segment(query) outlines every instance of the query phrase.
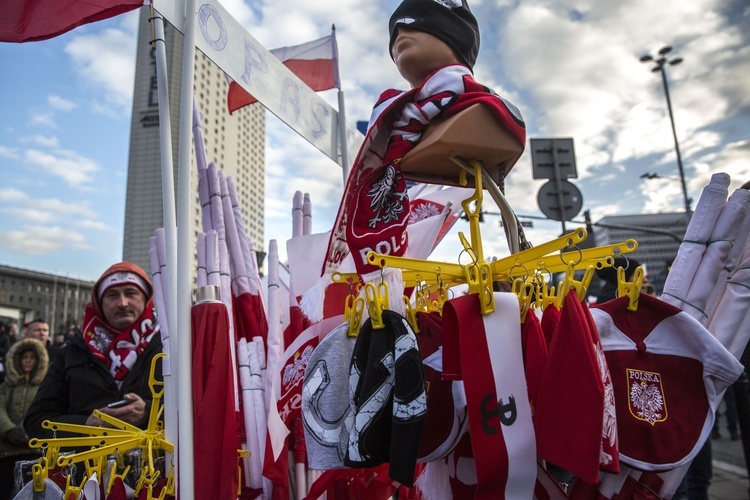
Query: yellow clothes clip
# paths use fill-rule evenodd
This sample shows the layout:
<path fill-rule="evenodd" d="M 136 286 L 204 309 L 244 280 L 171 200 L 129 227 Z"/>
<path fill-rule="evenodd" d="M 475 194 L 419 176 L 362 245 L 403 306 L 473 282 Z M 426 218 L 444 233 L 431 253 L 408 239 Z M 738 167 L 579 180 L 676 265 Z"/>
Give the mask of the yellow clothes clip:
<path fill-rule="evenodd" d="M 522 278 L 517 278 L 513 280 L 512 291 L 519 299 L 520 313 L 520 319 L 521 323 L 524 323 L 529 310 L 531 307 L 532 297 L 534 293 L 534 285 L 530 283 L 526 283 Z"/>
<path fill-rule="evenodd" d="M 570 262 L 566 271 L 565 278 L 559 285 L 557 306 L 560 310 L 568 292 L 572 288 L 575 290 L 578 300 L 582 301 L 585 299 L 588 287 L 594 274 L 594 266 L 588 266 L 585 271 L 584 275 L 580 281 L 575 280 L 575 264 Z"/>
<path fill-rule="evenodd" d="M 416 317 L 417 311 L 415 307 L 413 307 L 408 297 L 404 294 L 403 298 L 405 309 L 405 317 L 415 333 L 420 333 L 420 330 L 418 326 L 417 315 Z"/>
<path fill-rule="evenodd" d="M 48 477 L 49 470 L 48 467 L 48 462 L 46 457 L 41 457 L 38 462 L 32 465 L 32 474 L 33 488 L 34 492 L 43 492 L 45 489 L 45 481 Z"/>
<path fill-rule="evenodd" d="M 89 477 L 88 475 L 84 474 L 82 481 L 80 486 L 76 486 L 72 484 L 75 473 L 75 465 L 71 465 L 66 478 L 66 486 L 64 492 L 64 498 L 74 498 L 76 499 L 82 497 L 82 491 L 85 484 Z"/>
<path fill-rule="evenodd" d="M 345 305 L 345 315 L 344 319 L 348 322 L 348 328 L 347 335 L 350 337 L 357 337 L 361 326 L 365 303 L 365 299 L 361 297 L 355 297 L 351 295 L 347 297 Z"/>
<path fill-rule="evenodd" d="M 372 283 L 365 283 L 365 292 L 369 315 L 373 329 L 383 329 L 385 326 L 382 314 L 384 310 L 390 309 L 389 304 L 389 295 L 388 286 L 385 281 L 381 281 L 377 286 Z"/>
<path fill-rule="evenodd" d="M 626 310 L 633 311 L 637 311 L 638 304 L 644 277 L 644 272 L 642 266 L 638 266 L 633 273 L 633 282 L 626 282 L 625 269 L 621 267 L 617 267 L 617 281 L 618 297 L 626 296 L 630 299 Z"/>
<path fill-rule="evenodd" d="M 119 478 L 124 482 L 131 468 L 130 464 L 126 466 L 121 473 L 117 474 L 118 464 L 116 461 L 110 472 L 105 492 L 108 494 L 110 493 L 114 485 L 116 479 Z"/>

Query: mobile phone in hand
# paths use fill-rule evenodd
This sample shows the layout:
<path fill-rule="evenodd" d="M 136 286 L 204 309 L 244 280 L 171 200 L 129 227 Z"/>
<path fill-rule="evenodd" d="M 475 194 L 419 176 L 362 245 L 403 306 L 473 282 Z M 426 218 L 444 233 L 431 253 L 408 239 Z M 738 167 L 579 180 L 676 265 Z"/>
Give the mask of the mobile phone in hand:
<path fill-rule="evenodd" d="M 107 408 L 114 409 L 122 407 L 130 403 L 130 401 L 123 399 L 118 401 L 107 404 Z"/>

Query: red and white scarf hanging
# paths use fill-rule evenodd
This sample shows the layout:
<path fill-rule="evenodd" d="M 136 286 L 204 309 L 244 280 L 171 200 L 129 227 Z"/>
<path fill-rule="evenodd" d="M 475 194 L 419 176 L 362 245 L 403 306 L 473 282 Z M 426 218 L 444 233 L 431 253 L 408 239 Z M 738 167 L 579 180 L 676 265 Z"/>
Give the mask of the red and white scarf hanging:
<path fill-rule="evenodd" d="M 490 89 L 474 81 L 469 69 L 461 65 L 450 65 L 439 69 L 429 76 L 422 85 L 407 92 L 388 90 L 382 94 L 375 107 L 368 132 L 352 167 L 332 231 L 322 269 L 323 274 L 329 274 L 336 270 L 345 257 L 352 251 L 356 268 L 360 275 L 380 269 L 365 262 L 365 255 L 370 249 L 379 253 L 399 256 L 403 255 L 408 245 L 406 230 L 410 209 L 405 180 L 400 172 L 400 161 L 418 142 L 423 131 L 432 120 L 441 117 L 448 117 L 474 104 L 481 103 L 487 106 L 497 118 L 521 143 L 525 145 L 525 125 L 517 109 Z"/>

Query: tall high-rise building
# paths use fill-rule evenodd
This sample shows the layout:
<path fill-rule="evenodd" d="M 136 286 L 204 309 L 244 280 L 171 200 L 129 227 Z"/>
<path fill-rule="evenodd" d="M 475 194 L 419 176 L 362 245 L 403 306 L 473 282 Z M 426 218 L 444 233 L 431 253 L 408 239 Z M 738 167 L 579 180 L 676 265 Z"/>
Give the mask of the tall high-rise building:
<path fill-rule="evenodd" d="M 202 126 L 207 161 L 216 163 L 234 181 L 239 199 L 246 232 L 254 240 L 257 251 L 263 247 L 264 227 L 265 109 L 259 104 L 251 105 L 230 115 L 227 110 L 226 99 L 228 84 L 222 70 L 200 52 L 196 52 L 194 89 L 198 105 L 202 115 Z M 153 38 L 148 9 L 142 9 L 139 28 L 132 115 L 123 246 L 123 259 L 137 264 L 146 270 L 150 270 L 149 241 L 156 228 L 164 226 L 163 215 L 157 81 L 155 52 L 150 43 Z M 165 33 L 172 133 L 171 142 L 174 164 L 174 185 L 177 186 L 177 172 L 183 36 L 165 21 Z M 191 232 L 193 239 L 201 229 L 201 210 L 198 198 L 198 180 L 195 151 L 193 144 L 192 167 L 194 197 Z"/>

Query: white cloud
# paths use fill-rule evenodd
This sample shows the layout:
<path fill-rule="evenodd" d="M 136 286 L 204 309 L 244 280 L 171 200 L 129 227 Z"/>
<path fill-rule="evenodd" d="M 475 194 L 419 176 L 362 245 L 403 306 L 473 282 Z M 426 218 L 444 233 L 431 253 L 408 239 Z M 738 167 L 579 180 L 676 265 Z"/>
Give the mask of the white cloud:
<path fill-rule="evenodd" d="M 75 221 L 75 225 L 82 228 L 94 230 L 99 231 L 114 232 L 119 230 L 119 228 L 114 228 L 102 222 L 93 220 L 84 220 L 76 222 Z"/>
<path fill-rule="evenodd" d="M 9 219 L 21 223 L 48 224 L 58 221 L 60 218 L 59 214 L 48 211 L 36 209 L 32 207 L 20 208 L 22 207 L 10 207 L 0 209 L 2 213 L 6 214 Z"/>
<path fill-rule="evenodd" d="M 0 189 L 0 204 L 7 204 L 0 210 L 9 216 L 8 218 L 23 224 L 36 224 L 67 221 L 71 218 L 87 218 L 94 217 L 97 213 L 89 208 L 89 204 L 85 201 L 73 203 L 55 198 L 47 198 L 35 196 L 14 188 Z M 83 228 L 86 224 L 80 224 Z"/>
<path fill-rule="evenodd" d="M 23 192 L 17 189 L 11 188 L 4 188 L 0 190 L 0 201 L 9 202 L 16 202 L 26 200 L 28 199 L 28 196 Z"/>
<path fill-rule="evenodd" d="M 78 188 L 85 188 L 94 181 L 92 175 L 101 169 L 93 160 L 84 157 L 73 151 L 62 150 L 58 150 L 55 155 L 32 149 L 28 149 L 25 153 L 25 161 L 33 165 L 40 167 L 48 173 L 56 177 L 63 179 L 68 185 Z"/>
<path fill-rule="evenodd" d="M 132 102 L 133 82 L 135 71 L 135 33 L 113 28 L 109 28 L 97 33 L 74 36 L 66 46 L 65 51 L 72 59 L 74 65 L 82 78 L 86 80 L 91 87 L 100 89 L 104 94 L 106 103 L 120 113 L 129 111 Z"/>
<path fill-rule="evenodd" d="M 29 226 L 21 230 L 7 231 L 0 231 L 0 248 L 16 253 L 30 255 L 39 255 L 50 254 L 63 249 L 84 250 L 89 250 L 90 246 L 86 242 L 84 235 L 56 226 L 40 226 Z"/>
<path fill-rule="evenodd" d="M 55 129 L 58 128 L 57 123 L 56 123 L 52 114 L 43 112 L 33 112 L 29 119 L 29 123 L 34 126 L 38 126 L 47 127 Z"/>
<path fill-rule="evenodd" d="M 77 105 L 73 102 L 56 95 L 48 95 L 48 104 L 53 108 L 57 110 L 66 112 L 73 110 Z"/>
<path fill-rule="evenodd" d="M 11 159 L 19 159 L 20 155 L 17 149 L 16 148 L 12 148 L 0 145 L 0 157 L 3 157 Z"/>
<path fill-rule="evenodd" d="M 37 134 L 23 139 L 22 142 L 27 142 L 29 141 L 44 147 L 55 148 L 59 147 L 59 139 L 55 136 L 46 136 Z"/>

